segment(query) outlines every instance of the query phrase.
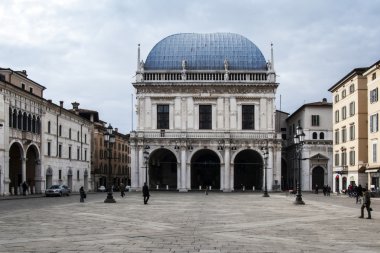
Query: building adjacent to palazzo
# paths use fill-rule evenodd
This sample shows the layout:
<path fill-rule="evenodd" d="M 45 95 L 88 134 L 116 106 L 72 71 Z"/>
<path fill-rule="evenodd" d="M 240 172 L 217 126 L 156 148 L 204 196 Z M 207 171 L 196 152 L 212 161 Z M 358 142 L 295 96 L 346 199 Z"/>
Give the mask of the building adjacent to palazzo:
<path fill-rule="evenodd" d="M 91 157 L 91 175 L 93 179 L 93 184 L 92 188 L 95 190 L 102 186 L 108 187 L 108 173 L 109 165 L 111 165 L 111 181 L 113 186 L 119 187 L 122 182 L 125 185 L 130 185 L 130 161 L 129 134 L 123 134 L 118 131 L 118 128 L 114 128 L 115 142 L 111 147 L 112 151 L 111 160 L 108 159 L 108 153 L 107 146 L 104 140 L 104 136 L 107 127 L 105 122 L 99 119 L 99 114 L 97 111 L 79 108 L 79 102 L 72 102 L 73 107 L 71 111 L 80 116 L 87 119 L 93 123 L 91 149 L 92 150 Z"/>
<path fill-rule="evenodd" d="M 333 94 L 334 102 L 333 106 L 334 114 L 334 174 L 334 180 L 335 190 L 339 191 L 347 189 L 348 185 L 359 185 L 379 191 L 380 162 L 379 159 L 380 151 L 378 147 L 378 143 L 380 138 L 379 131 L 379 119 L 380 105 L 378 97 L 378 92 L 380 85 L 380 61 L 377 61 L 369 67 L 355 68 L 335 84 L 328 90 Z"/>
<path fill-rule="evenodd" d="M 304 191 L 313 191 L 317 185 L 320 190 L 325 184 L 332 187 L 333 183 L 332 174 L 332 167 L 333 156 L 332 147 L 333 143 L 332 124 L 332 103 L 327 102 L 327 99 L 324 99 L 320 102 L 316 102 L 304 104 L 300 107 L 286 119 L 288 135 L 286 135 L 287 139 L 284 145 L 284 152 L 286 164 L 283 164 L 283 184 L 285 189 L 295 189 L 296 183 L 299 179 L 299 169 L 301 166 L 301 189 Z M 300 162 L 296 156 L 296 149 L 293 138 L 296 133 L 297 126 L 302 126 L 305 137 L 304 143 Z"/>
<path fill-rule="evenodd" d="M 168 189 L 176 189 L 180 191 L 197 190 L 209 186 L 213 189 L 227 191 L 246 189 L 263 189 L 266 181 L 268 190 L 280 189 L 281 179 L 281 135 L 275 132 L 275 96 L 278 85 L 274 65 L 272 48 L 270 61 L 266 61 L 260 49 L 252 42 L 241 35 L 230 33 L 217 33 L 205 34 L 183 33 L 169 36 L 158 42 L 149 53 L 145 62 L 140 60 L 140 45 L 138 51 L 136 80 L 133 84 L 136 90 L 137 129 L 131 132 L 130 140 L 131 146 L 131 185 L 134 190 L 140 189 L 146 180 L 151 188 Z M 263 150 L 268 150 L 267 164 L 264 159 Z"/>
<path fill-rule="evenodd" d="M 43 98 L 45 87 L 28 78 L 26 71 L 17 71 L 7 68 L 0 68 L 0 195 L 20 194 L 20 185 L 25 181 L 29 186 L 29 193 L 41 193 L 52 184 L 66 184 L 74 191 L 78 191 L 81 185 L 87 190 L 91 190 L 90 160 L 91 146 L 91 122 L 63 108 L 63 102 L 57 105 Z"/>

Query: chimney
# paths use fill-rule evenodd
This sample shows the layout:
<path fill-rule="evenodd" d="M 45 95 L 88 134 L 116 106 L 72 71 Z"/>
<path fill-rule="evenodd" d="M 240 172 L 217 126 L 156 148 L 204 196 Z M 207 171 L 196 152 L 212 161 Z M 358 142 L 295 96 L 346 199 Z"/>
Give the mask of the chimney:
<path fill-rule="evenodd" d="M 115 128 L 115 132 L 118 133 L 118 128 Z"/>
<path fill-rule="evenodd" d="M 46 100 L 50 103 L 52 103 L 52 100 L 50 99 Z"/>
<path fill-rule="evenodd" d="M 74 110 L 78 110 L 79 109 L 79 105 L 81 105 L 77 102 L 72 102 L 72 105 Z"/>
<path fill-rule="evenodd" d="M 60 107 L 64 108 L 63 107 L 63 105 L 64 101 L 60 101 Z"/>
<path fill-rule="evenodd" d="M 325 98 L 323 98 L 322 102 L 325 103 L 327 103 L 327 99 Z"/>

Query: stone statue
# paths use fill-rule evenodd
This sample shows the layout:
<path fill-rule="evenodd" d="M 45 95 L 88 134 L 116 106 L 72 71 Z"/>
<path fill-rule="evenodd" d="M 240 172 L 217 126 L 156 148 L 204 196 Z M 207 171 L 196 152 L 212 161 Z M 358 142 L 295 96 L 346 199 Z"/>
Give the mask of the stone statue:
<path fill-rule="evenodd" d="M 226 58 L 224 61 L 224 65 L 225 71 L 228 71 L 228 66 L 229 68 L 228 63 L 227 59 Z"/>
<path fill-rule="evenodd" d="M 186 60 L 182 60 L 182 70 L 185 70 L 186 68 Z"/>

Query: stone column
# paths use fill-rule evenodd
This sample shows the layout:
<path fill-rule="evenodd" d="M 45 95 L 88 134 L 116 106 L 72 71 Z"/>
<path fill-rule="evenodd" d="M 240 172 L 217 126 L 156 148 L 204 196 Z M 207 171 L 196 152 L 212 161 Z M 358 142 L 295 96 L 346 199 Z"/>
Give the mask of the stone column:
<path fill-rule="evenodd" d="M 186 184 L 186 147 L 181 147 L 181 181 L 180 192 L 185 192 L 187 191 Z"/>
<path fill-rule="evenodd" d="M 138 162 L 138 158 L 137 146 L 133 143 L 132 143 L 130 148 L 131 152 L 131 186 L 132 190 L 136 190 L 138 188 L 139 184 L 139 177 Z"/>
<path fill-rule="evenodd" d="M 229 172 L 230 176 L 230 190 L 233 191 L 234 189 L 234 165 L 232 162 L 230 168 L 230 174 Z"/>
<path fill-rule="evenodd" d="M 188 187 L 186 187 L 188 190 L 191 189 L 191 164 L 187 163 L 186 166 L 186 186 Z"/>
<path fill-rule="evenodd" d="M 18 183 L 23 183 L 25 180 L 26 182 L 26 157 L 23 157 L 22 160 L 22 182 L 20 182 Z"/>
<path fill-rule="evenodd" d="M 273 180 L 274 166 L 275 162 L 273 148 L 269 148 L 268 160 L 267 167 L 267 189 L 268 191 L 272 191 L 273 189 Z"/>
<path fill-rule="evenodd" d="M 143 186 L 145 179 L 145 166 L 143 152 L 144 151 L 143 146 L 139 146 L 138 149 L 138 162 L 137 166 L 139 182 L 137 187 L 140 191 L 142 189 L 139 189 Z"/>
<path fill-rule="evenodd" d="M 231 191 L 230 182 L 230 170 L 231 170 L 230 166 L 231 162 L 230 161 L 230 147 L 226 146 L 225 148 L 224 155 L 225 164 L 224 173 L 224 186 L 223 191 L 225 192 L 229 192 Z"/>

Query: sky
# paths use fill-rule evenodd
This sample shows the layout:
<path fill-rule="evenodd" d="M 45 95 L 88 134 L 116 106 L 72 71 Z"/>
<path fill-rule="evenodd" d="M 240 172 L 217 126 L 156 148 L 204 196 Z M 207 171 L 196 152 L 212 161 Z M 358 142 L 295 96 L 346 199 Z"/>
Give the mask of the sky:
<path fill-rule="evenodd" d="M 326 98 L 331 102 L 332 96 L 328 89 L 353 69 L 359 67 L 368 67 L 380 59 L 380 17 L 378 13 L 380 9 L 380 1 L 326 0 L 238 0 L 234 1 L 228 0 L 92 0 L 0 0 L 0 67 L 16 70 L 26 70 L 29 78 L 46 87 L 43 98 L 50 99 L 57 104 L 62 100 L 66 109 L 72 109 L 71 103 L 75 101 L 80 103 L 79 108 L 99 111 L 100 119 L 118 128 L 120 133 L 129 133 L 136 124 L 136 117 L 132 99 L 135 93 L 132 85 L 137 67 L 137 45 L 141 43 L 141 57 L 144 61 L 154 45 L 167 36 L 178 33 L 204 33 L 225 32 L 238 33 L 252 41 L 262 52 L 266 59 L 270 60 L 270 44 L 274 43 L 274 64 L 279 85 L 276 96 L 276 109 L 291 113 L 305 103 L 316 102 Z"/>

